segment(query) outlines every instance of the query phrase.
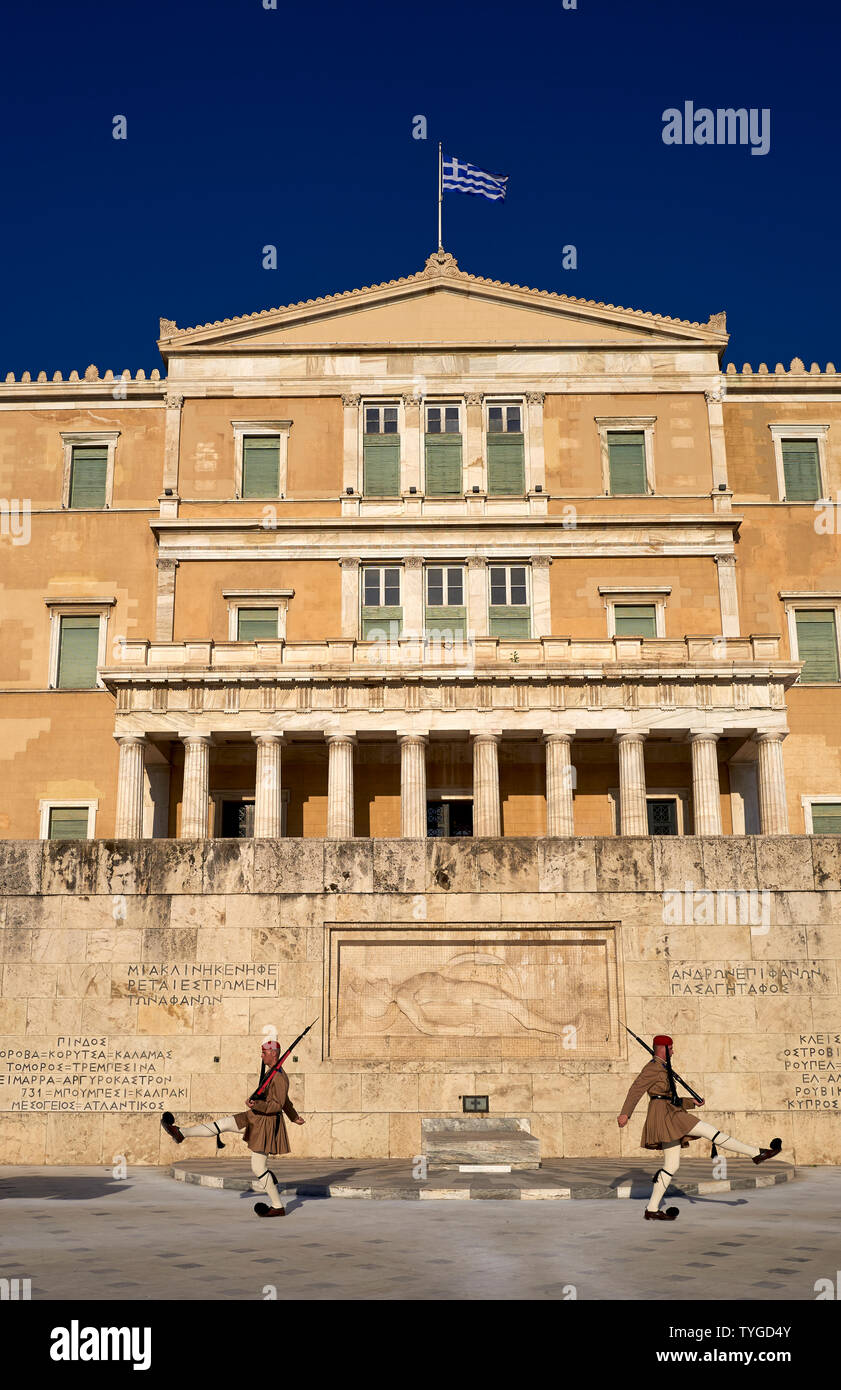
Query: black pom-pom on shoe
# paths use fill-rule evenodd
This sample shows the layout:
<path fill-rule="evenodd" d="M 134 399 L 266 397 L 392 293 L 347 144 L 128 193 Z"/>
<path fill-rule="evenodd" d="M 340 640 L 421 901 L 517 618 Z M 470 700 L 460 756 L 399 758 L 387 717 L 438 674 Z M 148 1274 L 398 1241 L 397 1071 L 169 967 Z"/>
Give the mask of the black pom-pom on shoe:
<path fill-rule="evenodd" d="M 178 1144 L 183 1143 L 184 1137 L 179 1127 L 175 1123 L 174 1115 L 171 1112 L 167 1111 L 161 1115 L 161 1126 L 166 1133 Z"/>

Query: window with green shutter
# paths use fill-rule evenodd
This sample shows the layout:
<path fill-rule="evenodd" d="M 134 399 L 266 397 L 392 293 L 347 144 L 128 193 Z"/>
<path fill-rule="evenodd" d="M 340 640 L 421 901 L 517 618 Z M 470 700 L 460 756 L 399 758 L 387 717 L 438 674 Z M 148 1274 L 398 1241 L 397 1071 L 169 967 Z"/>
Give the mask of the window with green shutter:
<path fill-rule="evenodd" d="M 398 497 L 400 493 L 400 444 L 398 439 L 377 435 L 365 435 L 363 443 L 363 494 L 368 497 Z"/>
<path fill-rule="evenodd" d="M 95 688 L 99 642 L 100 620 L 99 616 L 62 616 L 60 620 L 59 647 L 57 682 L 58 688 L 74 688 L 78 689 Z"/>
<path fill-rule="evenodd" d="M 402 630 L 402 609 L 400 595 L 400 568 L 396 566 L 366 566 L 363 571 L 361 625 L 362 640 L 385 641 L 396 641 Z"/>
<path fill-rule="evenodd" d="M 524 435 L 509 435 L 507 436 L 488 436 L 488 496 L 515 495 L 524 495 L 525 489 Z"/>
<path fill-rule="evenodd" d="M 428 496 L 437 497 L 461 495 L 463 491 L 462 470 L 462 441 L 460 435 L 427 435 L 425 439 L 425 491 Z"/>
<path fill-rule="evenodd" d="M 822 683 L 839 682 L 839 664 L 835 614 L 833 610 L 802 609 L 795 612 L 798 652 L 798 657 L 804 664 L 799 678 L 801 683 Z"/>
<path fill-rule="evenodd" d="M 425 491 L 428 496 L 437 497 L 461 495 L 463 491 L 462 462 L 462 440 L 460 424 L 460 407 L 456 404 L 439 403 L 426 405 L 425 464 Z"/>
<path fill-rule="evenodd" d="M 525 491 L 524 437 L 521 405 L 513 403 L 499 403 L 488 406 L 487 440 L 488 496 L 510 496 L 523 495 Z"/>
<path fill-rule="evenodd" d="M 66 807 L 56 806 L 49 809 L 48 839 L 86 839 L 88 835 L 89 812 L 88 807 Z"/>
<path fill-rule="evenodd" d="M 610 495 L 643 494 L 647 492 L 645 453 L 645 436 L 643 431 L 623 431 L 607 431 Z"/>
<path fill-rule="evenodd" d="M 398 497 L 400 493 L 400 442 L 398 428 L 398 409 L 397 405 L 371 404 L 364 406 L 363 462 L 363 494 L 368 497 Z"/>
<path fill-rule="evenodd" d="M 429 566 L 426 571 L 425 636 L 430 642 L 448 645 L 460 645 L 466 641 L 467 629 L 467 611 L 464 599 L 464 572 L 462 566 Z"/>
<path fill-rule="evenodd" d="M 528 601 L 526 568 L 522 566 L 491 566 L 489 570 L 490 591 L 489 622 L 489 635 L 501 638 L 528 638 L 530 634 L 531 619 Z"/>
<path fill-rule="evenodd" d="M 242 498 L 277 498 L 279 494 L 280 440 L 279 436 L 244 436 L 243 441 Z"/>
<path fill-rule="evenodd" d="M 812 818 L 812 830 L 814 834 L 841 834 L 841 802 L 824 802 L 820 803 L 812 802 L 811 806 Z"/>
<path fill-rule="evenodd" d="M 614 628 L 616 636 L 656 637 L 656 606 L 652 604 L 614 604 Z"/>
<path fill-rule="evenodd" d="M 278 608 L 260 607 L 253 608 L 241 607 L 237 609 L 237 641 L 278 640 Z"/>
<path fill-rule="evenodd" d="M 781 441 L 784 475 L 785 501 L 815 501 L 821 497 L 820 471 L 818 444 L 816 440 L 798 440 L 793 439 Z"/>
<path fill-rule="evenodd" d="M 108 466 L 108 448 L 104 446 L 73 446 L 71 456 L 71 465 L 69 491 L 69 509 L 104 509 L 106 505 L 107 472 Z"/>

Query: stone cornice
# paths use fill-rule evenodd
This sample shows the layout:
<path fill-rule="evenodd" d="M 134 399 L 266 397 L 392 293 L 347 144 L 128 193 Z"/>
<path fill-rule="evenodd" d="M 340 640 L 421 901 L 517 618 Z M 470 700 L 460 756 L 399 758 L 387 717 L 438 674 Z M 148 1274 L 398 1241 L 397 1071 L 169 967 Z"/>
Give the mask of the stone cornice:
<path fill-rule="evenodd" d="M 714 556 L 732 553 L 742 518 L 737 512 L 712 514 L 659 516 L 650 514 L 578 516 L 575 528 L 564 525 L 564 518 L 521 516 L 513 524 L 510 518 L 465 515 L 457 517 L 339 517 L 283 520 L 268 531 L 260 518 L 150 518 L 149 525 L 157 539 L 161 556 L 190 560 L 235 560 L 302 559 L 339 561 L 361 557 L 370 560 L 381 557 L 395 563 L 407 558 L 461 557 L 469 561 L 474 555 L 505 555 L 508 559 L 529 560 L 535 557 L 641 555 L 679 555 Z"/>

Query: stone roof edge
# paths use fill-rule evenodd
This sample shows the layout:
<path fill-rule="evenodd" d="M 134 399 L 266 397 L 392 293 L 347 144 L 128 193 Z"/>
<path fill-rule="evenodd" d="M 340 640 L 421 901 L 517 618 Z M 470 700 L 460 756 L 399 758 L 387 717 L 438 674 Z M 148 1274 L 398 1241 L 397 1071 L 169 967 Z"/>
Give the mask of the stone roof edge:
<path fill-rule="evenodd" d="M 375 292 L 438 280 L 537 295 L 557 303 L 636 316 L 652 323 L 671 324 L 681 327 L 704 329 L 726 337 L 726 312 L 712 314 L 706 323 L 684 319 L 568 295 L 474 275 L 460 269 L 451 253 L 439 252 L 428 257 L 424 270 L 406 276 L 350 290 L 303 300 L 247 314 L 179 328 L 173 319 L 160 318 L 160 342 L 170 342 L 184 336 L 211 329 L 253 324 L 276 314 L 316 307 L 351 303 Z"/>

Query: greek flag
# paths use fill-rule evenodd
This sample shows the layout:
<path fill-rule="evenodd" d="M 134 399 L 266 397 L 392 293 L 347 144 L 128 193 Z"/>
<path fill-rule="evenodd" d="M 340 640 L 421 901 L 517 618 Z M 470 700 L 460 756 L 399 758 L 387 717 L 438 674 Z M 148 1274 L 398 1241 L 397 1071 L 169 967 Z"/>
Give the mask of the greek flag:
<path fill-rule="evenodd" d="M 442 190 L 447 191 L 455 191 L 484 197 L 492 201 L 503 200 L 506 196 L 508 177 L 490 173 L 470 164 L 453 157 L 443 159 L 443 171 Z"/>

